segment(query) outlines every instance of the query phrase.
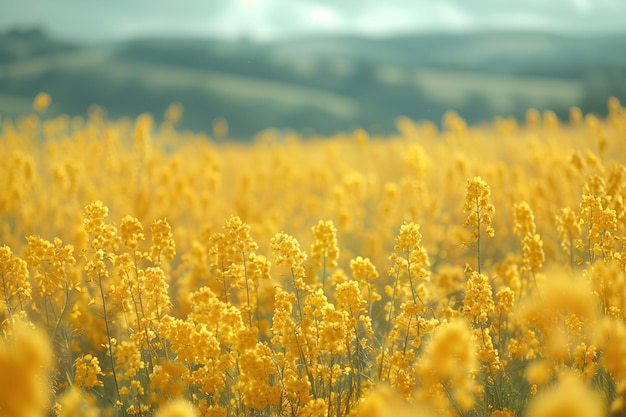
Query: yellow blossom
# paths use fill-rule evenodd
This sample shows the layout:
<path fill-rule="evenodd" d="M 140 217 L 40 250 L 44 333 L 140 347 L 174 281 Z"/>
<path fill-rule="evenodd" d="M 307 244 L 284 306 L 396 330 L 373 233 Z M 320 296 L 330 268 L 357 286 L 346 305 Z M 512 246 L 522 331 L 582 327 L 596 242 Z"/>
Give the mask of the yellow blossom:
<path fill-rule="evenodd" d="M 417 365 L 416 371 L 421 383 L 416 399 L 421 402 L 430 401 L 431 404 L 442 404 L 437 402 L 437 398 L 428 398 L 435 392 L 438 396 L 445 395 L 436 388 L 441 385 L 450 392 L 450 400 L 455 402 L 461 409 L 466 411 L 472 408 L 474 404 L 474 396 L 477 386 L 472 374 L 478 367 L 475 351 L 475 346 L 471 330 L 462 319 L 455 322 L 443 325 L 436 329 L 424 355 L 422 359 Z"/>
<path fill-rule="evenodd" d="M 536 231 L 535 221 L 534 214 L 527 202 L 523 202 L 514 204 L 513 208 L 514 216 L 514 233 L 522 237 L 528 235 L 534 235 Z"/>
<path fill-rule="evenodd" d="M 295 238 L 284 233 L 278 233 L 272 238 L 271 243 L 272 252 L 276 257 L 276 263 L 279 265 L 283 264 L 288 268 L 289 268 L 295 277 L 304 277 L 304 269 L 303 264 L 307 257 L 306 253 L 302 252 L 299 244 Z"/>
<path fill-rule="evenodd" d="M 527 235 L 523 237 L 522 244 L 523 257 L 524 266 L 530 270 L 534 274 L 540 271 L 543 265 L 545 258 L 543 247 L 543 242 L 539 235 L 535 234 L 536 235 Z"/>
<path fill-rule="evenodd" d="M 585 384 L 576 377 L 568 375 L 554 387 L 538 394 L 529 404 L 525 414 L 526 416 L 539 417 L 553 417 L 557 416 L 580 417 L 598 417 L 606 415 L 606 408 L 601 395 Z"/>
<path fill-rule="evenodd" d="M 77 416 L 86 417 L 97 417 L 101 415 L 99 409 L 95 403 L 95 399 L 84 391 L 77 387 L 72 387 L 72 388 L 65 390 L 59 397 L 57 401 L 60 409 L 57 413 L 58 417 L 73 417 Z"/>
<path fill-rule="evenodd" d="M 472 271 L 467 283 L 466 292 L 463 305 L 463 310 L 464 314 L 471 322 L 476 323 L 483 324 L 487 323 L 490 314 L 494 312 L 495 308 L 492 291 L 492 288 L 486 275 Z"/>
<path fill-rule="evenodd" d="M 122 241 L 126 247 L 132 250 L 137 250 L 139 241 L 146 239 L 143 233 L 143 227 L 139 221 L 139 220 L 131 216 L 125 216 L 122 220 L 119 228 Z"/>
<path fill-rule="evenodd" d="M 36 111 L 41 112 L 45 112 L 45 111 L 49 106 L 51 102 L 51 97 L 46 93 L 41 92 L 36 95 L 34 100 L 33 103 L 33 109 Z"/>
<path fill-rule="evenodd" d="M 39 331 L 32 328 L 30 324 L 19 322 L 14 325 L 14 331 L 12 336 L 0 338 L 0 409 L 3 415 L 10 416 L 44 416 L 48 407 L 50 396 L 49 385 L 53 362 L 52 353 L 49 345 L 46 336 Z"/>
<path fill-rule="evenodd" d="M 337 262 L 339 255 L 339 250 L 336 237 L 337 231 L 332 221 L 321 221 L 321 219 L 316 227 L 315 225 L 312 229 L 315 240 L 314 244 L 311 247 L 310 258 L 313 262 L 315 268 L 333 268 L 337 266 Z"/>
<path fill-rule="evenodd" d="M 165 259 L 172 260 L 176 254 L 176 245 L 173 236 L 170 224 L 168 223 L 166 219 L 158 219 L 153 222 L 151 226 L 152 244 L 150 253 L 150 257 L 157 266 L 161 263 L 161 257 L 164 257 Z"/>
<path fill-rule="evenodd" d="M 483 232 L 492 237 L 496 234 L 492 226 L 492 218 L 495 212 L 495 207 L 490 202 L 490 198 L 491 192 L 489 187 L 481 177 L 475 177 L 467 182 L 463 211 L 469 215 L 464 222 L 463 226 L 476 226 L 476 230 L 472 231 L 473 240 L 478 240 L 480 236 Z M 484 230 L 481 231 L 481 226 L 484 226 Z"/>
<path fill-rule="evenodd" d="M 27 262 L 19 258 L 14 256 L 12 250 L 8 246 L 4 245 L 0 247 L 0 302 L 4 303 L 5 307 L 11 316 L 13 311 L 23 302 L 32 298 L 32 292 L 29 277 Z"/>
<path fill-rule="evenodd" d="M 104 385 L 102 381 L 97 378 L 103 374 L 101 370 L 98 358 L 88 354 L 76 358 L 74 363 L 75 367 L 75 371 L 74 382 L 75 386 L 80 387 L 89 388 Z"/>
<path fill-rule="evenodd" d="M 181 399 L 177 399 L 159 408 L 155 413 L 155 417 L 199 417 L 200 414 L 197 408 L 192 404 L 186 400 Z"/>

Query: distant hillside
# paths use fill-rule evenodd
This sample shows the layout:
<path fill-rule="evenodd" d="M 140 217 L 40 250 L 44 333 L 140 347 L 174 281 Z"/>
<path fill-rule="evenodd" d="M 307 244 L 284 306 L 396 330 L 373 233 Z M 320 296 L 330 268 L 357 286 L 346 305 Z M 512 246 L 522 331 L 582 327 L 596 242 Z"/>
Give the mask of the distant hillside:
<path fill-rule="evenodd" d="M 84 46 L 55 41 L 38 30 L 0 33 L 0 115 L 13 116 L 30 111 L 30 103 L 36 92 L 45 91 L 54 97 L 50 113 L 84 114 L 90 104 L 100 104 L 106 108 L 110 117 L 134 116 L 147 111 L 159 117 L 171 102 L 180 101 L 185 107 L 182 128 L 208 132 L 215 117 L 224 117 L 230 122 L 232 138 L 247 139 L 260 130 L 270 127 L 300 129 L 309 128 L 325 133 L 362 127 L 380 131 L 393 131 L 395 118 L 401 114 L 416 119 L 439 121 L 446 110 L 455 109 L 472 124 L 487 121 L 496 116 L 522 117 L 528 107 L 551 108 L 564 118 L 571 106 L 577 105 L 587 112 L 605 113 L 607 97 L 613 95 L 626 102 L 626 36 L 578 38 L 535 33 L 495 33 L 420 35 L 378 39 L 349 36 L 290 40 L 266 44 L 255 44 L 247 41 L 227 42 L 208 39 L 140 39 L 123 43 Z"/>
<path fill-rule="evenodd" d="M 38 29 L 24 30 L 15 29 L 4 33 L 0 33 L 0 63 L 11 62 L 17 60 L 30 58 L 42 55 L 46 55 L 69 50 L 76 49 L 76 46 L 68 43 L 53 40 L 47 37 L 43 31 Z"/>

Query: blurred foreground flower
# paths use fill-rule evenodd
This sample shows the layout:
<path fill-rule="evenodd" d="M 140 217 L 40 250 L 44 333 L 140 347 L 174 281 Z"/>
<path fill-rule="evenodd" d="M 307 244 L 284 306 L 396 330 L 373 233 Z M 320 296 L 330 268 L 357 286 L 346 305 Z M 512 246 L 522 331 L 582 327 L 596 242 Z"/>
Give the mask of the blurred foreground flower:
<path fill-rule="evenodd" d="M 13 333 L 0 338 L 0 416 L 21 416 L 28 417 L 45 416 L 48 408 L 48 397 L 50 392 L 49 379 L 53 361 L 49 344 L 45 335 L 24 323 L 16 322 Z"/>
<path fill-rule="evenodd" d="M 434 417 L 436 413 L 421 405 L 410 405 L 403 396 L 396 390 L 387 385 L 381 384 L 369 393 L 364 400 L 358 407 L 355 414 L 361 417 L 407 417 L 411 416 Z"/>
<path fill-rule="evenodd" d="M 162 407 L 155 413 L 155 417 L 198 417 L 199 415 L 198 411 L 192 404 L 185 400 L 181 399 L 177 399 Z"/>
<path fill-rule="evenodd" d="M 531 401 L 525 415 L 531 417 L 557 417 L 561 416 L 576 417 L 598 417 L 606 415 L 606 409 L 602 397 L 583 382 L 579 378 L 573 375 L 566 375 L 555 387 L 537 395 L 537 397 Z"/>

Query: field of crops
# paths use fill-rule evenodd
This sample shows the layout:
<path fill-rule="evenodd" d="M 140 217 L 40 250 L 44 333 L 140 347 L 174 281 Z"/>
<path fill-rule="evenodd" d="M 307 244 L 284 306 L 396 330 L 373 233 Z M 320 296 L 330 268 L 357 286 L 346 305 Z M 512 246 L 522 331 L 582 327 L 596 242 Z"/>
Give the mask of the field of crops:
<path fill-rule="evenodd" d="M 228 126 L 222 121 L 207 135 L 176 130 L 183 108 L 173 103 L 160 125 L 148 113 L 135 119 L 107 120 L 105 110 L 94 106 L 86 119 L 68 116 L 44 119 L 50 98 L 43 93 L 35 99 L 33 115 L 0 121 L 0 416 L 328 416 L 452 416 L 531 417 L 623 415 L 626 401 L 626 111 L 615 98 L 609 100 L 607 119 L 572 109 L 567 122 L 549 112 L 528 111 L 525 123 L 500 118 L 485 126 L 470 127 L 454 112 L 446 113 L 441 130 L 431 123 L 398 118 L 396 135 L 376 137 L 363 130 L 326 137 L 302 137 L 291 131 L 264 130 L 249 143 L 222 141 Z"/>

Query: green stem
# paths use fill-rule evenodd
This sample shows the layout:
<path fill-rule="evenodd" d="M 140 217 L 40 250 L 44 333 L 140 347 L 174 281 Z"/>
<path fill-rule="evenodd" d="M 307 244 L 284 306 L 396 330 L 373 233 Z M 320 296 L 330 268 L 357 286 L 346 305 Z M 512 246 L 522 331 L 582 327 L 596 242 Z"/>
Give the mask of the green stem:
<path fill-rule="evenodd" d="M 383 339 L 381 345 L 381 359 L 379 369 L 379 380 L 382 380 L 385 353 L 385 349 L 387 341 L 388 334 L 390 330 L 391 321 L 394 308 L 395 304 L 397 283 L 399 278 L 399 274 L 396 270 L 396 276 L 394 282 L 392 297 L 389 310 L 388 318 L 385 324 L 385 330 L 383 335 Z"/>
<path fill-rule="evenodd" d="M 67 278 L 64 282 L 65 297 L 63 309 L 62 310 L 57 321 L 56 322 L 53 330 L 50 337 L 50 341 L 54 341 L 57 332 L 60 325 L 62 319 L 67 310 L 69 303 L 69 290 L 67 284 Z"/>
<path fill-rule="evenodd" d="M 102 281 L 102 276 L 98 273 L 99 282 L 99 286 L 102 300 L 103 309 L 103 313 L 105 324 L 108 342 L 108 348 L 112 370 L 112 373 L 116 390 L 117 397 L 120 404 L 121 404 L 122 414 L 126 417 L 126 411 L 123 404 L 120 393 L 117 376 L 115 368 L 115 361 L 113 353 L 112 344 L 112 339 L 109 324 L 104 291 Z"/>
<path fill-rule="evenodd" d="M 5 303 L 9 317 L 10 327 L 11 325 L 11 330 L 14 335 L 14 329 L 13 310 L 10 303 L 9 298 L 7 285 L 7 281 L 4 274 L 2 274 L 2 279 L 5 298 Z"/>
<path fill-rule="evenodd" d="M 480 199 L 476 198 L 476 203 L 477 225 L 477 270 L 479 274 L 481 273 L 481 269 L 480 248 L 480 211 L 479 200 Z"/>
<path fill-rule="evenodd" d="M 251 329 L 252 327 L 252 308 L 250 298 L 249 284 L 248 281 L 249 281 L 248 276 L 247 270 L 246 253 L 243 249 L 242 252 L 244 271 L 244 277 L 246 292 L 247 301 L 248 309 L 247 314 L 248 312 L 249 325 Z"/>

